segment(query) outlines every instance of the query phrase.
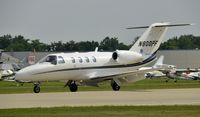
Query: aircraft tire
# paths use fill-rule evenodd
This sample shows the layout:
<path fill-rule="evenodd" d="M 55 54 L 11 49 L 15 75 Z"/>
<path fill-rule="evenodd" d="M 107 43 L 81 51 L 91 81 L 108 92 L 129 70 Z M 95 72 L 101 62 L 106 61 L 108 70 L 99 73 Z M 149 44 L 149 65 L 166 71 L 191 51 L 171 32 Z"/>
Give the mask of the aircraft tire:
<path fill-rule="evenodd" d="M 40 86 L 39 85 L 35 85 L 33 89 L 34 93 L 39 93 L 40 91 Z"/>
<path fill-rule="evenodd" d="M 74 83 L 73 83 L 69 85 L 69 88 L 71 92 L 76 92 L 78 90 L 78 86 Z"/>
<path fill-rule="evenodd" d="M 120 90 L 120 86 L 115 82 L 114 83 L 113 81 L 112 86 L 113 91 L 119 91 Z"/>

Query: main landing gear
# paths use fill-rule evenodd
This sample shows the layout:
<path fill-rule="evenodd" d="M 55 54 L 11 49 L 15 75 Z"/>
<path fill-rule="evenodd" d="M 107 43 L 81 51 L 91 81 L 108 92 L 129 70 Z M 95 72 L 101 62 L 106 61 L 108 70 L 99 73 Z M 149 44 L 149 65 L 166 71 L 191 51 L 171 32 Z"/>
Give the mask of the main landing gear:
<path fill-rule="evenodd" d="M 35 94 L 36 93 L 39 93 L 40 91 L 40 83 L 35 83 L 34 86 L 33 90 Z"/>
<path fill-rule="evenodd" d="M 68 83 L 66 84 L 69 88 L 71 92 L 76 92 L 78 89 L 78 87 L 75 81 L 68 81 Z"/>
<path fill-rule="evenodd" d="M 119 91 L 120 90 L 120 86 L 113 80 L 111 80 L 111 86 L 114 91 Z"/>

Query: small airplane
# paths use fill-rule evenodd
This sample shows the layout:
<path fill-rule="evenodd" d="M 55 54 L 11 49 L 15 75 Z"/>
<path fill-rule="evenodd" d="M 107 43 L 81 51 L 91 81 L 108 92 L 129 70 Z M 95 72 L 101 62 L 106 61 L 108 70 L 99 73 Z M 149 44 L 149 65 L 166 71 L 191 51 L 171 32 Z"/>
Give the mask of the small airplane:
<path fill-rule="evenodd" d="M 157 70 L 157 68 L 142 70 L 138 69 L 147 65 L 156 59 L 156 52 L 157 52 L 165 34 L 168 28 L 168 27 L 181 26 L 186 26 L 191 24 L 171 24 L 167 22 L 164 23 L 155 23 L 149 26 L 136 27 L 126 28 L 129 29 L 134 29 L 147 28 L 145 32 L 142 35 L 129 50 L 117 50 L 113 52 L 99 52 L 96 50 L 93 52 L 87 52 L 81 53 L 77 52 L 71 53 L 62 53 L 50 54 L 46 56 L 40 60 L 35 64 L 24 68 L 16 72 L 15 80 L 22 83 L 29 82 L 34 83 L 33 91 L 36 93 L 40 93 L 40 82 L 45 81 L 67 81 L 65 85 L 69 87 L 70 91 L 75 92 L 77 91 L 79 85 L 83 85 L 98 86 L 97 83 L 107 80 L 111 80 L 111 86 L 114 91 L 119 91 L 120 87 L 123 82 L 132 82 L 144 79 L 144 73 L 149 72 L 147 71 Z"/>
<path fill-rule="evenodd" d="M 145 77 L 147 78 L 151 78 L 149 79 L 153 78 L 166 76 L 167 75 L 162 72 L 163 70 L 167 70 L 165 69 L 161 70 L 161 68 L 160 70 L 152 71 L 145 73 Z M 163 63 L 164 57 L 162 54 L 154 65 L 153 67 L 155 68 L 159 68 L 159 67 L 162 68 L 160 67 L 164 68 L 165 67 L 166 69 L 166 65 L 164 64 Z M 144 68 L 140 68 L 142 69 L 146 68 L 145 66 Z"/>
<path fill-rule="evenodd" d="M 15 72 L 21 69 L 19 65 L 12 59 L 15 59 L 10 56 L 11 55 L 4 54 L 2 51 L 4 50 L 0 50 L 0 80 L 3 81 L 16 81 L 14 80 L 15 78 Z M 5 59 L 5 55 L 7 56 Z"/>
<path fill-rule="evenodd" d="M 176 66 L 175 65 L 163 64 L 164 58 L 164 57 L 165 56 L 161 55 L 153 67 L 156 68 L 160 68 L 158 67 L 163 68 L 158 70 L 145 73 L 145 77 L 147 78 L 151 78 L 149 79 L 154 78 L 168 76 L 169 72 L 172 73 L 171 71 L 174 69 L 176 69 Z"/>
<path fill-rule="evenodd" d="M 176 69 L 176 67 L 173 68 L 166 73 L 166 76 L 169 78 L 165 81 L 167 82 L 172 79 L 175 81 L 173 82 L 177 82 L 177 80 L 200 80 L 200 74 L 199 69 L 189 69 L 191 68 L 183 69 Z"/>
<path fill-rule="evenodd" d="M 198 80 L 200 79 L 200 72 L 193 72 L 187 73 L 185 72 L 181 74 L 181 76 L 187 79 Z"/>

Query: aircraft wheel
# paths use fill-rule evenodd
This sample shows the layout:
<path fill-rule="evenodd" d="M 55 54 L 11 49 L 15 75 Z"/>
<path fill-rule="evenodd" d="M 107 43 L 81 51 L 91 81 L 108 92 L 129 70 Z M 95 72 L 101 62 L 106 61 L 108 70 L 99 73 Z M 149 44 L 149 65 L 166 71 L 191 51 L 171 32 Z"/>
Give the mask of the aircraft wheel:
<path fill-rule="evenodd" d="M 39 93 L 40 91 L 40 86 L 39 85 L 35 85 L 33 90 L 35 94 L 36 93 Z"/>
<path fill-rule="evenodd" d="M 120 86 L 115 82 L 114 81 L 111 85 L 113 90 L 115 91 L 119 91 L 120 90 Z"/>
<path fill-rule="evenodd" d="M 69 88 L 71 92 L 76 92 L 78 90 L 78 86 L 74 83 L 73 83 L 69 85 Z"/>

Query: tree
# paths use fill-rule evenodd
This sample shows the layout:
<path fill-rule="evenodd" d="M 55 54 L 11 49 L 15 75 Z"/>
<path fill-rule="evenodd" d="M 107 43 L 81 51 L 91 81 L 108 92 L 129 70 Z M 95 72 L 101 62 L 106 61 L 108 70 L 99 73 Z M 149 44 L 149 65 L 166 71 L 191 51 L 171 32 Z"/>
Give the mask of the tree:
<path fill-rule="evenodd" d="M 25 39 L 23 36 L 19 35 L 17 36 L 16 36 L 10 40 L 10 44 L 4 49 L 7 51 L 30 51 L 31 50 L 31 46 L 29 42 L 29 39 Z"/>
<path fill-rule="evenodd" d="M 35 49 L 37 51 L 49 51 L 48 46 L 48 45 L 40 42 L 39 39 L 34 39 L 36 40 L 31 40 L 31 43 L 30 43 L 32 50 Z"/>
<path fill-rule="evenodd" d="M 12 36 L 10 35 L 3 35 L 5 36 L 1 36 L 0 39 L 0 49 L 4 49 L 8 47 L 10 45 L 12 38 Z"/>
<path fill-rule="evenodd" d="M 139 38 L 140 37 L 136 37 L 133 42 L 133 44 L 127 45 L 121 42 L 119 44 L 118 38 L 114 37 L 111 38 L 109 37 L 104 38 L 100 43 L 99 43 L 95 41 L 84 41 L 76 42 L 72 40 L 65 43 L 64 43 L 61 41 L 55 42 L 51 42 L 51 44 L 46 44 L 39 41 L 41 40 L 37 39 L 33 40 L 24 38 L 22 35 L 20 35 L 13 37 L 10 35 L 2 35 L 4 36 L 0 36 L 0 49 L 2 49 L 6 51 L 31 51 L 34 49 L 37 51 L 51 51 L 55 52 L 72 51 L 94 51 L 96 47 L 99 47 L 99 50 L 108 51 L 115 51 L 116 49 L 123 50 L 128 50 Z M 161 50 L 180 49 L 199 49 L 200 47 L 200 36 L 187 35 L 183 35 L 179 37 L 174 37 L 165 42 L 161 44 L 160 48 Z"/>
<path fill-rule="evenodd" d="M 199 36 L 187 35 L 183 35 L 179 37 L 174 37 L 168 40 L 168 41 L 161 44 L 160 49 L 163 50 L 178 49 L 195 49 L 200 48 L 200 38 Z"/>
<path fill-rule="evenodd" d="M 105 37 L 107 38 L 103 39 L 104 40 L 100 42 L 100 49 L 104 50 L 105 51 L 113 51 L 117 49 L 119 44 L 118 39 L 117 38 L 113 38 Z"/>

